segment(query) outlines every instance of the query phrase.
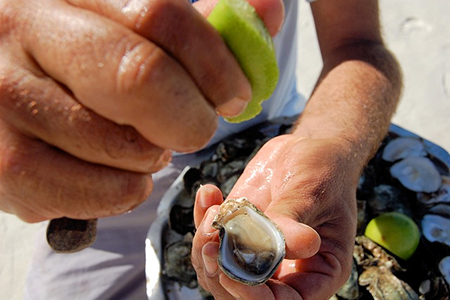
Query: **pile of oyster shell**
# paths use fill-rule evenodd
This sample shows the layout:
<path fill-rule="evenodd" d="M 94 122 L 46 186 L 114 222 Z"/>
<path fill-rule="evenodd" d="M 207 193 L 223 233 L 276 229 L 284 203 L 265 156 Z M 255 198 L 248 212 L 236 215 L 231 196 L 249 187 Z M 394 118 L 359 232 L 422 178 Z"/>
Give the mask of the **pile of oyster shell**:
<path fill-rule="evenodd" d="M 447 152 L 435 145 L 396 126 L 391 126 L 391 131 L 386 137 L 373 159 L 369 162 L 361 177 L 357 192 L 358 206 L 358 235 L 355 242 L 353 274 L 337 294 L 334 299 L 449 299 L 450 265 L 450 170 L 450 157 Z M 420 228 L 422 234 L 418 249 L 412 257 L 406 261 L 396 257 L 362 235 L 368 222 L 373 218 L 383 213 L 393 211 L 403 213 L 412 218 Z"/>
<path fill-rule="evenodd" d="M 353 271 L 348 281 L 332 299 L 449 299 L 450 263 L 450 157 L 446 151 L 396 126 L 391 125 L 391 129 L 374 157 L 368 164 L 361 177 L 357 192 L 358 206 L 358 231 L 355 243 Z M 193 208 L 195 193 L 200 184 L 214 183 L 227 195 L 251 158 L 268 139 L 287 132 L 293 119 L 283 119 L 257 126 L 231 137 L 218 144 L 213 154 L 198 166 L 190 168 L 183 174 L 183 186 L 171 207 L 168 224 L 164 229 L 161 246 L 163 250 L 161 278 L 167 294 L 175 289 L 188 287 L 201 297 L 206 299 L 212 297 L 198 286 L 195 272 L 190 262 L 190 251 L 195 230 L 193 222 Z M 267 248 L 256 246 L 257 252 L 235 251 L 241 240 L 249 240 L 242 229 L 230 230 L 226 238 L 224 228 L 237 225 L 225 224 L 219 215 L 214 224 L 222 231 L 221 268 L 231 277 L 247 284 L 259 284 L 270 278 L 284 254 L 284 246 L 277 248 L 279 242 L 284 245 L 283 235 L 260 237 L 269 239 L 273 245 Z M 392 211 L 401 212 L 411 217 L 421 229 L 422 237 L 416 253 L 407 261 L 403 261 L 363 236 L 366 224 L 379 214 Z M 239 217 L 257 215 L 255 222 L 260 231 L 277 233 L 277 229 L 266 229 L 272 222 L 250 204 L 243 203 L 245 211 L 238 213 Z M 228 207 L 223 209 L 225 216 L 233 210 Z M 255 268 L 255 263 L 265 266 Z M 230 238 L 234 233 L 238 238 Z M 187 299 L 194 299 L 191 294 Z"/>

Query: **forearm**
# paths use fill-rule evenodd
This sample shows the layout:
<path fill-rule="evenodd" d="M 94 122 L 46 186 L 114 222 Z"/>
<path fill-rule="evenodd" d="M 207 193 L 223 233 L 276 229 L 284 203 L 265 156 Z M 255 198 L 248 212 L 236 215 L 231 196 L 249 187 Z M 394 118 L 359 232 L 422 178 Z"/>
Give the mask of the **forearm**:
<path fill-rule="evenodd" d="M 294 134 L 310 138 L 330 138 L 342 141 L 343 145 L 348 147 L 348 153 L 362 167 L 372 155 L 385 135 L 398 102 L 401 92 L 401 78 L 400 69 L 395 59 L 383 45 L 369 42 L 357 42 L 341 47 L 328 55 L 324 62 L 324 67 L 309 101 L 297 124 Z"/>

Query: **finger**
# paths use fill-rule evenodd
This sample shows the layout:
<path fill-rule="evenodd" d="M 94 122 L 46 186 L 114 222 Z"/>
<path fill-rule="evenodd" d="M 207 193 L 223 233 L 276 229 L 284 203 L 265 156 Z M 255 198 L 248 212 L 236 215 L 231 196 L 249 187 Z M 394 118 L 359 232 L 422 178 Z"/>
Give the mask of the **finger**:
<path fill-rule="evenodd" d="M 217 285 L 218 279 L 218 267 L 217 263 L 218 243 L 219 240 L 217 231 L 211 226 L 214 218 L 218 211 L 218 206 L 213 206 L 208 209 L 201 223 L 197 226 L 197 230 L 194 237 L 191 255 L 191 261 L 197 273 L 199 284 L 204 288 L 210 291 Z"/>
<path fill-rule="evenodd" d="M 282 26 L 284 18 L 284 5 L 283 1 L 277 0 L 247 0 L 255 9 L 259 16 L 263 21 L 269 32 L 273 37 L 278 33 Z M 208 16 L 219 0 L 200 0 L 192 5 L 204 16 Z"/>
<path fill-rule="evenodd" d="M 87 219 L 115 215 L 128 211 L 144 201 L 152 189 L 151 175 L 124 171 L 82 161 L 42 142 L 22 135 L 1 121 L 0 126 L 0 170 L 0 194 L 6 212 L 14 213 L 27 222 L 33 222 L 56 218 L 64 216 L 76 219 Z"/>
<path fill-rule="evenodd" d="M 307 225 L 300 223 L 297 221 L 285 216 L 274 214 L 272 214 L 269 209 L 266 213 L 278 226 L 285 236 L 286 248 L 286 259 L 303 259 L 311 257 L 317 253 L 320 249 L 321 241 L 319 234 L 314 229 Z"/>
<path fill-rule="evenodd" d="M 48 77 L 37 76 L 12 64 L 9 70 L 1 70 L 5 75 L 0 92 L 2 101 L 0 113 L 1 118 L 29 135 L 40 139 L 83 160 L 123 169 L 141 172 L 155 172 L 167 165 L 171 156 L 170 152 L 157 147 L 146 140 L 131 127 L 118 125 L 96 114 L 78 103 L 67 91 Z"/>
<path fill-rule="evenodd" d="M 298 291 L 299 294 L 306 299 L 328 299 L 345 283 L 349 276 L 352 263 L 352 258 L 351 253 L 345 257 L 341 257 L 339 253 L 336 249 L 331 250 L 326 246 L 322 245 L 318 254 L 306 259 L 284 261 L 277 273 L 278 280 Z"/>
<path fill-rule="evenodd" d="M 292 300 L 300 300 L 304 299 L 298 292 L 290 286 L 284 283 L 277 280 L 269 280 L 266 284 L 271 290 L 274 295 L 275 299 Z"/>
<path fill-rule="evenodd" d="M 296 290 L 304 299 L 330 299 L 333 294 L 343 285 L 348 277 L 348 272 L 343 275 L 343 271 L 339 266 L 339 262 L 331 255 L 326 254 L 322 256 L 317 255 L 312 258 L 301 261 L 297 261 L 297 269 L 288 271 L 285 275 L 278 277 L 280 282 L 284 283 L 286 286 Z M 284 286 L 279 286 L 280 290 Z M 340 279 L 346 276 L 344 280 Z"/>
<path fill-rule="evenodd" d="M 278 33 L 282 26 L 284 19 L 285 14 L 284 3 L 282 0 L 246 0 L 253 6 L 254 6 L 256 11 L 265 24 L 270 34 L 274 36 Z"/>
<path fill-rule="evenodd" d="M 203 16 L 208 17 L 211 12 L 219 1 L 220 0 L 202 0 L 195 2 L 192 4 L 195 9 L 200 12 Z"/>
<path fill-rule="evenodd" d="M 234 299 L 223 287 L 220 283 L 219 279 L 223 274 L 219 269 L 218 263 L 219 247 L 219 243 L 214 242 L 205 244 L 202 249 L 203 265 L 204 268 L 203 273 L 204 276 L 199 276 L 199 281 L 202 286 L 203 287 L 212 293 L 215 299 L 221 299 L 225 300 L 230 299 Z"/>
<path fill-rule="evenodd" d="M 268 286 L 264 284 L 257 286 L 248 286 L 238 282 L 234 281 L 228 277 L 224 274 L 220 274 L 219 279 L 220 283 L 227 292 L 232 295 L 233 299 L 242 300 L 275 300 L 274 295 Z M 282 299 L 290 299 L 288 298 L 279 298 Z"/>
<path fill-rule="evenodd" d="M 181 65 L 154 44 L 121 25 L 88 11 L 78 9 L 56 1 L 45 7 L 39 7 L 39 18 L 30 19 L 27 35 L 23 37 L 26 49 L 45 72 L 68 87 L 82 104 L 104 117 L 117 123 L 131 125 L 149 141 L 162 148 L 167 148 L 179 151 L 193 151 L 205 145 L 216 129 L 217 121 L 215 110 L 204 98 L 197 85 Z"/>
<path fill-rule="evenodd" d="M 218 276 L 219 270 L 218 261 L 219 243 L 215 242 L 209 242 L 204 245 L 202 249 L 202 254 L 203 262 L 205 277 L 209 280 L 216 280 L 213 278 Z"/>
<path fill-rule="evenodd" d="M 193 78 L 205 97 L 224 115 L 235 115 L 242 111 L 251 97 L 251 89 L 250 84 L 231 53 L 227 48 L 221 38 L 211 25 L 186 1 L 172 0 L 146 1 L 136 1 L 122 0 L 118 1 L 90 0 L 68 0 L 71 4 L 94 11 L 126 26 L 159 46 L 179 61 Z"/>
<path fill-rule="evenodd" d="M 254 192 L 258 194 L 257 198 L 253 192 L 243 189 L 233 189 L 229 196 L 231 198 L 247 196 L 251 199 L 258 199 L 258 203 L 256 203 L 264 212 L 279 228 L 285 237 L 286 249 L 286 259 L 301 259 L 308 258 L 314 255 L 318 252 L 321 245 L 321 239 L 319 234 L 313 228 L 294 219 L 292 217 L 289 213 L 291 210 L 287 210 L 286 214 L 280 213 L 276 206 L 277 205 L 269 205 L 266 210 L 266 203 L 269 203 L 271 199 L 267 199 L 267 193 L 262 193 L 259 191 Z"/>
<path fill-rule="evenodd" d="M 198 228 L 202 219 L 203 219 L 205 214 L 210 207 L 216 205 L 220 205 L 223 201 L 223 197 L 221 192 L 219 188 L 213 185 L 208 184 L 208 185 L 201 186 L 198 190 L 196 195 L 196 199 L 194 209 L 194 218 L 195 226 Z"/>

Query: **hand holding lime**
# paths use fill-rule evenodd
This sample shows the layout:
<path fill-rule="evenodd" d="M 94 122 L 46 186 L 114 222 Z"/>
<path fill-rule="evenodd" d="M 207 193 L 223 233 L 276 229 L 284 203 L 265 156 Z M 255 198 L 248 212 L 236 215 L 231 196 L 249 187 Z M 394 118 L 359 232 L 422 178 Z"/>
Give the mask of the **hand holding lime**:
<path fill-rule="evenodd" d="M 273 41 L 264 23 L 259 17 L 254 8 L 245 0 L 220 0 L 208 17 L 208 21 L 218 30 L 230 50 L 231 50 L 251 84 L 252 88 L 252 98 L 246 109 L 243 113 L 236 117 L 226 118 L 227 121 L 235 123 L 246 121 L 256 116 L 262 109 L 261 102 L 269 98 L 275 89 L 278 81 L 279 74 Z"/>

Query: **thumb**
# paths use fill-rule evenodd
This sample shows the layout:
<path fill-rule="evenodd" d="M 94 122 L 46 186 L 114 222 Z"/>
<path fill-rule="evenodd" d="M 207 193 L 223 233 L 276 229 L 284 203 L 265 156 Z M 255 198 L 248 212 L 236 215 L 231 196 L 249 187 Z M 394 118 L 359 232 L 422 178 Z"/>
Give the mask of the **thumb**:
<path fill-rule="evenodd" d="M 271 36 L 275 36 L 281 28 L 284 20 L 284 4 L 282 0 L 247 0 L 255 9 L 258 14 L 265 24 Z M 194 7 L 204 16 L 208 16 L 219 0 L 200 0 L 194 3 Z"/>
<path fill-rule="evenodd" d="M 286 259 L 305 259 L 313 256 L 319 251 L 321 240 L 319 234 L 314 229 L 307 225 L 299 222 L 289 217 L 281 215 L 275 216 L 269 214 L 271 218 L 278 226 L 285 236 L 286 248 Z"/>

